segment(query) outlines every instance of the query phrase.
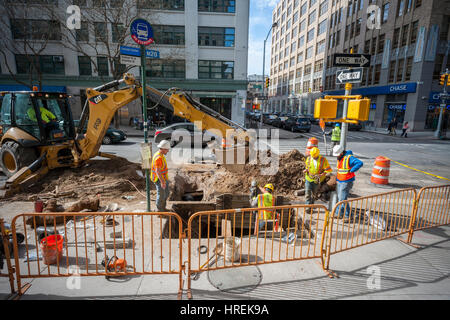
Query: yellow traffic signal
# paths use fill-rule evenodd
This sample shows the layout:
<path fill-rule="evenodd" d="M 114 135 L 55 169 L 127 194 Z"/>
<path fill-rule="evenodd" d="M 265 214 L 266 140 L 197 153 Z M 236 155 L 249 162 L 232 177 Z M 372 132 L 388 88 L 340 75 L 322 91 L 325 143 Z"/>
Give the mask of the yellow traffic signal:
<path fill-rule="evenodd" d="M 265 84 L 266 88 L 269 88 L 270 82 L 270 78 L 266 78 L 266 83 Z"/>
<path fill-rule="evenodd" d="M 441 74 L 440 79 L 440 85 L 444 85 L 446 81 L 447 78 L 447 86 L 450 86 L 450 75 L 448 74 Z"/>

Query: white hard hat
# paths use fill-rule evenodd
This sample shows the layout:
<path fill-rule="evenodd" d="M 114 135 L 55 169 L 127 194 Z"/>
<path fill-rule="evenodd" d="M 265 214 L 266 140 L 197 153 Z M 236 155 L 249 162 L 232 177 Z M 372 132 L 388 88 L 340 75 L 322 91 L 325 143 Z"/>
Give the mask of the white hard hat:
<path fill-rule="evenodd" d="M 337 156 L 336 157 L 340 155 L 344 150 L 342 146 L 341 145 L 337 145 L 333 147 L 333 156 Z"/>
<path fill-rule="evenodd" d="M 157 147 L 161 149 L 170 149 L 170 142 L 167 140 L 162 140 L 158 145 Z"/>

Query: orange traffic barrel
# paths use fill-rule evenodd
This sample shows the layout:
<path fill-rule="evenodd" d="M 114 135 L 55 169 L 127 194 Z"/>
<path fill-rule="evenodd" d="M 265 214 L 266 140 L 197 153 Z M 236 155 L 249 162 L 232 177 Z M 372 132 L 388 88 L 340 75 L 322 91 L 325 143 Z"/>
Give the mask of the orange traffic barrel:
<path fill-rule="evenodd" d="M 390 167 L 390 161 L 389 159 L 382 156 L 378 156 L 375 160 L 373 169 L 370 181 L 375 184 L 380 184 L 384 185 L 388 184 L 388 180 Z"/>
<path fill-rule="evenodd" d="M 313 137 L 308 140 L 308 141 L 305 153 L 306 156 L 309 156 L 311 148 L 318 147 L 318 139 L 314 137 Z"/>
<path fill-rule="evenodd" d="M 224 138 L 222 138 L 222 148 L 225 148 L 223 149 L 228 148 L 231 146 L 228 144 L 227 145 L 227 140 Z"/>

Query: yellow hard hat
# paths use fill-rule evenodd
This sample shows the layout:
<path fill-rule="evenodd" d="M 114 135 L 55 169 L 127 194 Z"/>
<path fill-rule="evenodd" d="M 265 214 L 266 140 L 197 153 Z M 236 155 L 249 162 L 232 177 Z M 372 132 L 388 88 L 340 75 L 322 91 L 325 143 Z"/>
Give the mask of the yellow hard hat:
<path fill-rule="evenodd" d="M 266 188 L 272 191 L 273 193 L 274 189 L 274 188 L 272 184 L 267 184 L 263 187 L 266 189 Z"/>
<path fill-rule="evenodd" d="M 311 149 L 310 154 L 313 158 L 315 158 L 319 156 L 320 154 L 320 152 L 318 148 L 316 147 L 315 147 Z"/>

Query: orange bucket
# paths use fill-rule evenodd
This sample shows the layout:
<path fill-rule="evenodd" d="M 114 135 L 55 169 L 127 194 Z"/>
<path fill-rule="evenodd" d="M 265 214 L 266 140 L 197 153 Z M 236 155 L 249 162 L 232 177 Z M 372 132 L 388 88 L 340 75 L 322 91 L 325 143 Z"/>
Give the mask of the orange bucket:
<path fill-rule="evenodd" d="M 311 148 L 318 147 L 318 139 L 314 137 L 313 137 L 308 140 L 308 141 L 305 153 L 306 156 L 309 156 Z"/>
<path fill-rule="evenodd" d="M 41 240 L 40 247 L 43 257 L 43 262 L 48 265 L 52 264 L 56 264 L 58 260 L 61 261 L 62 257 L 63 247 L 64 241 L 64 237 L 60 235 L 49 235 Z"/>
<path fill-rule="evenodd" d="M 390 160 L 382 156 L 378 156 L 375 160 L 373 169 L 370 181 L 375 184 L 378 184 L 385 185 L 389 183 L 388 181 L 390 166 Z"/>

